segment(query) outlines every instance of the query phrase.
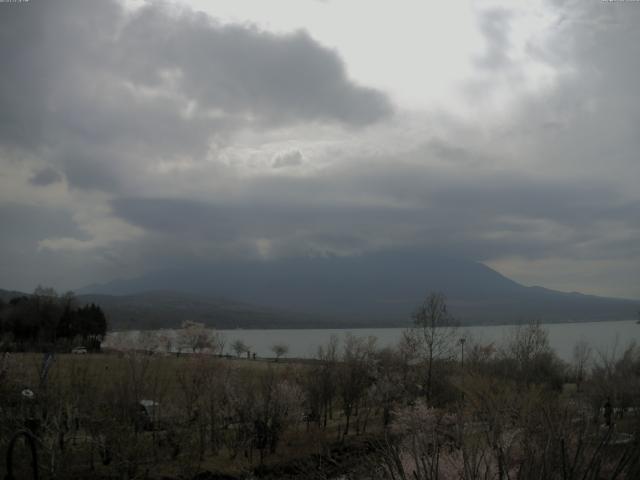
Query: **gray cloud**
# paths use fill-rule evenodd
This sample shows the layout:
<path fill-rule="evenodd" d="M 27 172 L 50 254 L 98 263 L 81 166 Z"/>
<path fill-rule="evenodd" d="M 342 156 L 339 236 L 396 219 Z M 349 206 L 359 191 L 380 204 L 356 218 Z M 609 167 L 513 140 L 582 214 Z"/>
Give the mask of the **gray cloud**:
<path fill-rule="evenodd" d="M 67 180 L 66 213 L 11 203 L 0 210 L 2 223 L 12 225 L 11 234 L 3 234 L 0 282 L 38 278 L 38 266 L 22 274 L 18 266 L 34 259 L 49 272 L 68 272 L 76 284 L 185 263 L 244 256 L 350 255 L 389 249 L 421 249 L 500 264 L 508 273 L 510 257 L 546 267 L 543 283 L 553 287 L 556 277 L 569 284 L 568 266 L 597 265 L 605 274 L 573 277 L 576 289 L 640 297 L 634 282 L 616 285 L 615 265 L 640 266 L 640 196 L 637 190 L 640 107 L 636 81 L 640 72 L 638 9 L 560 2 L 554 7 L 561 20 L 543 41 L 528 46 L 529 55 L 560 72 L 553 82 L 528 96 L 520 96 L 506 113 L 461 119 L 443 113 L 427 115 L 418 148 L 390 148 L 385 137 L 398 124 L 386 95 L 350 82 L 338 54 L 317 44 L 304 32 L 277 36 L 251 27 L 217 24 L 208 17 L 151 4 L 129 16 L 115 3 L 76 1 L 56 4 L 32 1 L 27 8 L 4 8 L 0 23 L 0 52 L 8 74 L 0 77 L 0 162 L 24 163 L 24 185 L 42 195 L 56 189 L 34 188 Z M 486 12 L 478 19 L 488 43 L 487 54 L 477 61 L 479 96 L 492 89 L 493 76 L 519 75 L 508 54 L 512 11 L 505 9 Z M 115 219 L 138 228 L 141 234 L 70 251 L 43 248 L 42 239 L 90 240 Z M 388 121 L 374 132 L 382 137 L 361 148 L 366 154 L 347 154 L 349 142 L 366 144 L 375 135 L 363 136 L 368 124 Z M 79 190 L 95 209 L 81 215 L 74 201 Z M 348 143 L 325 145 L 333 134 Z M 18 49 L 9 45 L 17 36 L 23 40 Z"/>
<path fill-rule="evenodd" d="M 0 224 L 12 227 L 3 229 L 3 233 L 0 237 L 0 250 L 4 252 L 19 250 L 25 255 L 29 255 L 37 249 L 38 239 L 49 236 L 68 235 L 84 238 L 84 234 L 78 229 L 69 212 L 63 209 L 55 208 L 29 206 L 15 203 L 6 203 L 0 206 Z"/>
<path fill-rule="evenodd" d="M 126 26 L 122 34 L 122 43 L 132 52 L 144 52 L 146 55 L 125 55 L 121 62 L 138 82 L 148 85 L 161 85 L 163 72 L 177 70 L 178 80 L 183 92 L 197 101 L 202 108 L 212 108 L 248 115 L 259 115 L 269 121 L 306 120 L 338 120 L 352 124 L 365 124 L 381 119 L 390 113 L 390 104 L 384 95 L 374 90 L 353 85 L 347 80 L 344 65 L 334 52 L 321 47 L 303 31 L 282 36 L 277 36 L 247 27 L 217 25 L 204 15 L 186 14 L 176 17 L 170 17 L 156 6 L 142 8 Z"/>
<path fill-rule="evenodd" d="M 63 178 L 59 171 L 49 166 L 45 167 L 37 171 L 31 176 L 29 180 L 32 185 L 41 186 L 47 186 L 56 183 L 61 182 Z"/>
<path fill-rule="evenodd" d="M 277 35 L 246 26 L 220 25 L 205 16 L 152 3 L 129 15 L 117 2 L 66 0 L 54 3 L 35 0 L 24 6 L 5 7 L 0 22 L 1 55 L 7 74 L 0 81 L 0 107 L 3 112 L 0 131 L 2 144 L 42 153 L 45 146 L 49 162 L 55 162 L 65 173 L 73 187 L 118 191 L 128 179 L 130 167 L 144 171 L 161 161 L 187 157 L 199 161 L 207 156 L 212 142 L 227 143 L 236 130 L 246 128 L 266 129 L 309 122 L 329 122 L 358 127 L 386 118 L 391 114 L 391 104 L 383 93 L 351 83 L 339 56 L 318 44 L 304 32 Z"/>
<path fill-rule="evenodd" d="M 478 20 L 480 29 L 484 36 L 487 43 L 486 53 L 476 61 L 482 68 L 493 69 L 497 69 L 504 68 L 510 64 L 508 54 L 509 46 L 509 31 L 511 27 L 510 22 L 512 15 L 506 8 L 493 8 L 481 13 Z"/>
<path fill-rule="evenodd" d="M 471 258 L 485 260 L 507 255 L 520 255 L 533 259 L 544 258 L 551 253 L 568 258 L 621 258 L 638 249 L 632 245 L 633 238 L 604 238 L 602 229 L 604 224 L 621 225 L 640 231 L 640 223 L 631 220 L 631 214 L 640 203 L 622 200 L 614 187 L 596 183 L 556 182 L 514 174 L 488 175 L 476 167 L 465 176 L 396 159 L 392 167 L 383 159 L 367 159 L 366 163 L 342 167 L 312 178 L 265 178 L 252 181 L 241 201 L 225 200 L 219 203 L 165 198 L 119 198 L 114 203 L 114 212 L 123 219 L 155 234 L 175 237 L 187 242 L 216 242 L 232 244 L 240 239 L 249 240 L 267 239 L 272 243 L 274 255 L 290 255 L 294 252 L 309 251 L 332 254 L 363 253 L 391 247 L 427 248 Z M 413 153 L 423 156 L 428 150 Z"/>

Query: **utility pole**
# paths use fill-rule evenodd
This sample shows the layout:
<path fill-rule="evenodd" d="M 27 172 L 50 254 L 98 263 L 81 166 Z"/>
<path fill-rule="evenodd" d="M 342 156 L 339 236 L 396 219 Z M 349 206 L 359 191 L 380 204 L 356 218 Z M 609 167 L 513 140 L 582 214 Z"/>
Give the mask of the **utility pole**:
<path fill-rule="evenodd" d="M 459 341 L 461 346 L 461 367 L 462 381 L 464 381 L 464 346 L 466 339 L 465 337 L 461 337 Z M 464 388 L 462 391 L 462 400 L 464 403 Z"/>

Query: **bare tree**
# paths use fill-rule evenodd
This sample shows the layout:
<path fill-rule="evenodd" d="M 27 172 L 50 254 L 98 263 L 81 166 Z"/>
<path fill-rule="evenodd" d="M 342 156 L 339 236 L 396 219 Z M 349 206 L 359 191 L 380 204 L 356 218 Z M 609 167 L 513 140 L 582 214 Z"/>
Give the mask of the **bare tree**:
<path fill-rule="evenodd" d="M 584 380 L 589 363 L 591 359 L 592 349 L 590 345 L 584 340 L 580 340 L 574 345 L 573 352 L 573 364 L 577 389 L 579 392 L 582 383 Z"/>
<path fill-rule="evenodd" d="M 273 369 L 269 368 L 261 378 L 257 385 L 255 396 L 256 407 L 254 411 L 255 416 L 253 421 L 254 431 L 253 443 L 260 452 L 260 463 L 263 463 L 265 452 L 275 453 L 282 434 L 290 424 L 294 423 L 301 417 L 302 392 L 299 387 L 285 378 L 281 378 Z"/>
<path fill-rule="evenodd" d="M 328 419 L 332 416 L 332 406 L 333 400 L 336 394 L 336 366 L 338 358 L 338 347 L 339 341 L 337 336 L 332 335 L 328 343 L 325 347 L 321 346 L 318 349 L 318 359 L 320 363 L 313 371 L 316 384 L 319 389 L 319 394 L 321 407 L 319 413 L 322 416 L 323 428 L 327 428 Z"/>
<path fill-rule="evenodd" d="M 238 357 L 240 357 L 244 352 L 248 352 L 250 348 L 245 344 L 243 340 L 239 339 L 237 339 L 231 343 L 231 347 Z"/>
<path fill-rule="evenodd" d="M 276 356 L 276 361 L 278 361 L 280 357 L 284 356 L 285 355 L 289 352 L 289 347 L 287 344 L 281 343 L 276 343 L 278 344 L 274 344 L 271 348 L 271 350 Z"/>
<path fill-rule="evenodd" d="M 411 407 L 406 407 L 396 412 L 394 421 L 390 428 L 392 435 L 387 435 L 379 451 L 379 459 L 381 468 L 375 477 L 391 480 L 436 480 L 446 478 L 467 478 L 461 476 L 460 468 L 453 468 L 451 448 L 445 449 L 447 438 L 442 432 L 453 429 L 454 417 L 437 411 L 427 406 L 422 400 Z"/>
<path fill-rule="evenodd" d="M 421 348 L 426 361 L 427 375 L 426 381 L 427 399 L 430 400 L 432 396 L 432 383 L 434 359 L 451 356 L 453 351 L 457 328 L 453 318 L 449 313 L 444 293 L 429 293 L 414 313 L 415 334 Z"/>
<path fill-rule="evenodd" d="M 516 359 L 521 366 L 525 367 L 537 357 L 551 351 L 548 338 L 548 332 L 537 322 L 533 322 L 525 325 L 519 325 L 514 331 L 511 340 L 507 346 L 507 352 L 512 358 Z"/>
<path fill-rule="evenodd" d="M 339 395 L 342 401 L 342 407 L 346 422 L 344 432 L 345 437 L 349 433 L 351 418 L 358 415 L 358 408 L 368 388 L 372 384 L 373 357 L 375 350 L 376 337 L 363 338 L 347 334 L 345 338 L 342 362 L 338 370 L 337 378 Z"/>
<path fill-rule="evenodd" d="M 505 374 L 519 381 L 529 383 L 545 383 L 560 389 L 563 382 L 564 367 L 553 351 L 549 343 L 547 330 L 537 322 L 532 322 L 525 325 L 518 326 L 514 331 L 512 337 L 502 351 L 502 357 L 511 367 Z"/>

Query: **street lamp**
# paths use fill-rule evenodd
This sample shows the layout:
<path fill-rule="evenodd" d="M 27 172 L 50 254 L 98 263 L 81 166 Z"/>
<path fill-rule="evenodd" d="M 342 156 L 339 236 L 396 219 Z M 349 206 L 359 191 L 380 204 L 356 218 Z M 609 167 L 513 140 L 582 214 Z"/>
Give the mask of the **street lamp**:
<path fill-rule="evenodd" d="M 466 337 L 462 337 L 458 340 L 461 346 L 461 369 L 463 372 L 464 368 L 464 345 L 466 341 Z M 462 401 L 464 402 L 465 397 L 464 393 L 464 389 L 462 389 Z M 462 377 L 462 382 L 464 382 L 464 377 Z M 462 371 L 461 374 L 463 375 Z"/>

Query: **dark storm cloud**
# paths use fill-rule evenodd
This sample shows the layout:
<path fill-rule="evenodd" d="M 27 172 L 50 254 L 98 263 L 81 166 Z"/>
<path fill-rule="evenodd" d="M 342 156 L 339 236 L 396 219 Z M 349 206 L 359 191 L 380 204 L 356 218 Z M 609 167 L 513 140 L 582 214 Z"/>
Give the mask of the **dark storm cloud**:
<path fill-rule="evenodd" d="M 10 147 L 37 146 L 41 142 L 43 106 L 45 105 L 45 84 L 48 71 L 46 59 L 41 56 L 41 47 L 44 43 L 41 16 L 29 8 L 17 8 L 13 5 L 0 4 L 0 57 L 2 68 L 0 80 L 0 143 L 4 146 Z"/>
<path fill-rule="evenodd" d="M 640 71 L 640 8 L 559 2 L 555 8 L 562 18 L 544 41 L 527 45 L 527 54 L 558 72 L 558 76 L 529 95 L 521 95 L 496 119 L 482 109 L 468 120 L 432 114 L 420 132 L 422 147 L 396 154 L 383 137 L 361 149 L 369 137 L 353 129 L 392 118 L 390 102 L 383 93 L 350 82 L 338 54 L 319 45 L 305 32 L 277 35 L 246 26 L 218 24 L 203 15 L 153 4 L 128 15 L 115 1 L 30 2 L 24 6 L 0 7 L 0 55 L 6 68 L 0 76 L 0 148 L 2 162 L 19 163 L 22 158 L 34 159 L 20 177 L 38 194 L 54 194 L 55 188 L 35 188 L 66 180 L 79 203 L 67 199 L 67 214 L 13 204 L 0 211 L 2 225 L 11 225 L 11 234 L 3 233 L 0 281 L 23 277 L 20 267 L 36 257 L 48 271 L 72 265 L 85 269 L 84 284 L 94 275 L 118 276 L 222 256 L 336 254 L 356 254 L 385 249 L 419 248 L 483 261 L 512 256 L 537 260 L 549 259 L 621 261 L 640 266 L 640 198 L 637 191 L 640 111 L 637 81 Z M 488 44 L 484 56 L 475 60 L 478 99 L 507 83 L 512 89 L 526 74 L 509 54 L 514 12 L 507 8 L 484 11 L 477 20 Z M 138 232 L 133 236 L 117 235 L 114 242 L 95 241 L 115 219 Z M 326 134 L 313 135 L 328 124 L 335 129 L 338 147 L 325 149 Z M 368 151 L 363 155 L 342 152 L 342 140 L 356 151 Z M 75 216 L 72 212 L 93 202 L 96 208 Z M 89 218 L 94 229 L 79 228 Z M 237 138 L 251 130 L 250 140 Z"/>
<path fill-rule="evenodd" d="M 0 179 L 17 187 L 23 177 L 31 188 L 49 186 L 66 178 L 70 190 L 67 195 L 81 198 L 75 201 L 43 187 L 38 192 L 59 197 L 36 198 L 39 193 L 19 195 L 27 203 L 40 205 L 57 201 L 65 210 L 64 219 L 47 208 L 15 203 L 0 206 L 3 228 L 0 282 L 9 287 L 31 288 L 39 281 L 70 285 L 92 281 L 95 275 L 122 275 L 131 264 L 142 270 L 149 266 L 136 263 L 141 256 L 137 243 L 103 241 L 112 230 L 108 208 L 100 205 L 104 198 L 140 191 L 141 187 L 154 188 L 152 176 L 162 162 L 204 162 L 214 149 L 229 143 L 237 131 L 289 127 L 307 123 L 336 125 L 357 128 L 389 117 L 392 105 L 383 93 L 351 82 L 337 53 L 319 45 L 304 32 L 280 35 L 264 32 L 249 26 L 223 26 L 206 17 L 156 2 L 130 14 L 115 0 L 35 0 L 18 4 L 0 4 L 0 163 Z M 172 247 L 169 240 L 145 239 L 158 255 L 154 260 L 184 258 L 183 241 Z"/>
<path fill-rule="evenodd" d="M 475 259 L 488 259 L 511 254 L 532 258 L 543 258 L 551 252 L 570 258 L 579 258 L 588 253 L 578 246 L 591 242 L 601 242 L 599 252 L 587 252 L 600 258 L 620 258 L 629 252 L 628 240 L 614 238 L 605 240 L 597 225 L 604 222 L 628 224 L 628 217 L 638 204 L 623 201 L 613 187 L 594 182 L 588 183 L 551 182 L 546 179 L 513 174 L 487 174 L 476 168 L 466 177 L 407 161 L 395 161 L 392 170 L 383 159 L 368 159 L 366 163 L 337 168 L 313 178 L 262 178 L 248 182 L 242 201 L 222 201 L 218 203 L 160 198 L 121 198 L 114 202 L 114 214 L 154 234 L 190 241 L 231 244 L 239 239 L 249 240 L 268 239 L 274 244 L 274 255 L 288 255 L 306 250 L 335 254 L 364 253 L 382 248 L 397 247 L 427 248 Z M 361 198 L 373 199 L 364 203 Z"/>
<path fill-rule="evenodd" d="M 208 17 L 154 3 L 129 14 L 115 1 L 68 0 L 53 2 L 33 1 L 26 5 L 3 6 L 0 22 L 0 54 L 4 73 L 0 79 L 0 143 L 37 152 L 47 149 L 47 161 L 55 163 L 65 172 L 72 186 L 117 191 L 127 176 L 129 167 L 142 170 L 162 159 L 185 157 L 197 160 L 206 156 L 211 141 L 224 142 L 237 129 L 255 126 L 261 129 L 304 122 L 333 122 L 357 126 L 381 120 L 391 113 L 390 103 L 382 92 L 353 84 L 347 79 L 344 66 L 336 53 L 319 45 L 304 32 L 282 35 L 263 32 L 252 27 L 219 25 Z"/>
<path fill-rule="evenodd" d="M 279 36 L 244 27 L 217 25 L 204 15 L 188 14 L 173 18 L 156 7 L 147 7 L 138 12 L 122 32 L 121 42 L 132 52 L 145 52 L 143 56 L 124 55 L 122 62 L 138 82 L 149 85 L 161 84 L 163 72 L 177 70 L 180 77 L 178 81 L 186 94 L 197 100 L 202 107 L 217 108 L 227 111 L 260 115 L 271 121 L 301 120 L 338 120 L 354 124 L 368 124 L 390 114 L 390 105 L 385 96 L 375 90 L 356 86 L 347 80 L 344 65 L 334 52 L 321 47 L 304 32 Z"/>
<path fill-rule="evenodd" d="M 391 223 L 398 210 L 390 207 L 364 207 L 309 205 L 299 205 L 284 203 L 273 203 L 274 198 L 248 198 L 241 204 L 223 204 L 219 205 L 202 202 L 161 198 L 120 198 L 114 202 L 114 212 L 130 222 L 149 230 L 170 234 L 179 231 L 181 236 L 201 238 L 208 240 L 224 239 L 232 241 L 242 237 L 253 238 L 295 235 L 296 231 L 318 230 L 320 232 L 333 229 L 343 231 L 350 227 L 355 231 L 359 225 L 364 227 L 370 226 L 380 230 Z"/>

